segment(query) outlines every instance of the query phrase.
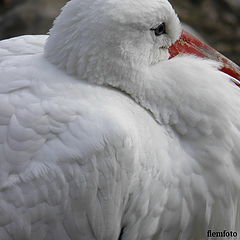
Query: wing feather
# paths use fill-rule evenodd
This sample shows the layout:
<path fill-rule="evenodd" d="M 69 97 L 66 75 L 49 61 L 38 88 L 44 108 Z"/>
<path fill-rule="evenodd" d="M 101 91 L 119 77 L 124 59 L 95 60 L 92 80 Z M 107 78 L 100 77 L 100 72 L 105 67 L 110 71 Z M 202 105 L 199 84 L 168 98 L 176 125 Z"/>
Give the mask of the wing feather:
<path fill-rule="evenodd" d="M 41 53 L 43 52 L 43 48 L 45 44 L 46 40 L 48 36 L 46 35 L 24 35 L 26 36 L 22 36 L 9 39 L 0 41 L 0 61 L 4 58 L 8 56 L 31 55 L 34 54 Z"/>
<path fill-rule="evenodd" d="M 2 59 L 0 70 L 6 73 L 1 80 L 0 111 L 0 240 L 15 239 L 35 239 L 39 240 L 56 239 L 82 239 L 117 239 L 121 226 L 121 217 L 126 201 L 121 200 L 127 197 L 130 182 L 129 171 L 133 165 L 134 152 L 130 144 L 123 144 L 129 134 L 122 123 L 112 116 L 109 109 L 102 110 L 101 106 L 105 104 L 98 101 L 102 93 L 98 88 L 86 86 L 82 83 L 73 86 L 69 84 L 56 86 L 54 79 L 48 79 L 51 84 L 38 82 L 38 74 L 30 75 L 23 69 L 27 66 L 30 71 L 37 72 L 43 77 L 40 65 L 42 60 L 30 58 L 30 62 L 36 62 L 28 65 L 28 56 L 19 64 L 17 54 L 24 54 L 20 49 L 15 49 L 7 55 L 1 55 Z M 19 38 L 19 47 L 26 47 L 28 43 L 38 48 L 38 44 L 34 45 L 31 38 Z M 89 91 L 89 98 L 88 102 L 82 95 Z M 35 50 L 29 54 L 40 56 Z M 10 67 L 15 64 L 19 66 L 14 69 Z M 96 92 L 95 96 L 92 100 L 91 93 Z M 0 46 L 9 45 L 11 41 Z M 20 72 L 17 76 L 16 68 Z M 120 167 L 124 164 L 124 168 Z"/>

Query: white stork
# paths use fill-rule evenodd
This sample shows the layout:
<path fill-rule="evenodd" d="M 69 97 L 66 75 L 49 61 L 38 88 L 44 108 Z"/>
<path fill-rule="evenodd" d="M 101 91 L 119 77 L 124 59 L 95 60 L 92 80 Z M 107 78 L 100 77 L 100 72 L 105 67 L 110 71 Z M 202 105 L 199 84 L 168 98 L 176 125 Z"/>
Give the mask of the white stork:
<path fill-rule="evenodd" d="M 181 27 L 178 19 L 168 0 L 70 0 L 56 20 L 49 36 L 24 36 L 0 42 L 0 240 L 201 240 L 206 239 L 209 231 L 222 231 L 240 235 L 240 91 L 233 81 L 238 82 L 239 68 L 221 57 L 224 66 L 212 60 L 203 59 L 191 54 L 179 55 L 169 60 L 169 50 L 172 56 L 182 51 L 199 54 L 203 49 L 209 59 L 213 51 L 195 40 L 184 47 L 188 39 L 185 32 L 176 44 L 171 46 L 181 36 Z M 219 70 L 220 66 L 233 78 Z"/>

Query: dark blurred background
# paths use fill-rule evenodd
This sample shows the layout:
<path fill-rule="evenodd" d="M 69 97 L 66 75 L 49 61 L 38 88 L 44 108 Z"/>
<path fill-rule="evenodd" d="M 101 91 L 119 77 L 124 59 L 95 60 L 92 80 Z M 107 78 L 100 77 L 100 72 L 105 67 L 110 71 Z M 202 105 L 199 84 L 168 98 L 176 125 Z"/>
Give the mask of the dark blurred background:
<path fill-rule="evenodd" d="M 170 0 L 181 20 L 183 22 L 192 27 L 203 37 L 207 43 L 214 47 L 234 61 L 240 64 L 240 0 Z M 67 0 L 0 0 L 0 39 L 4 39 L 25 34 L 45 34 L 51 26 L 55 16 L 59 14 L 61 7 L 63 7 Z"/>

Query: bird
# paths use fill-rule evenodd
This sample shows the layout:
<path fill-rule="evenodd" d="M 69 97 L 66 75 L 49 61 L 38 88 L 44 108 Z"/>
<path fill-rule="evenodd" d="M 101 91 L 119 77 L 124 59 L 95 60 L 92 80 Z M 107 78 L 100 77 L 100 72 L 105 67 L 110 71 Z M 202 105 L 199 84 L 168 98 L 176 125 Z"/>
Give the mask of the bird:
<path fill-rule="evenodd" d="M 240 233 L 240 94 L 237 84 L 239 74 L 238 67 L 217 57 L 211 59 L 209 52 L 202 58 L 196 54 L 196 40 L 189 52 L 189 45 L 180 55 L 180 47 L 184 48 L 181 24 L 173 8 L 167 0 L 70 0 L 64 7 L 47 35 L 20 36 L 0 42 L 0 230 L 0 240 L 185 240 L 205 240 L 209 234 L 232 234 L 237 240 Z M 198 52 L 204 50 L 199 43 Z"/>

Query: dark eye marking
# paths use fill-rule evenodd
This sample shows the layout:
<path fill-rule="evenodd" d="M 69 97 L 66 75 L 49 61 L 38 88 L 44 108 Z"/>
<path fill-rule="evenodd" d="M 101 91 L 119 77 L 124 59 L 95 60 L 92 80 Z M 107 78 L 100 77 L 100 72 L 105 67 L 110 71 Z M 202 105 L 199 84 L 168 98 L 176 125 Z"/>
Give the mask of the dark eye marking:
<path fill-rule="evenodd" d="M 161 23 L 157 28 L 152 28 L 149 30 L 154 31 L 155 35 L 158 36 L 165 34 L 166 34 L 166 27 L 165 23 Z"/>

